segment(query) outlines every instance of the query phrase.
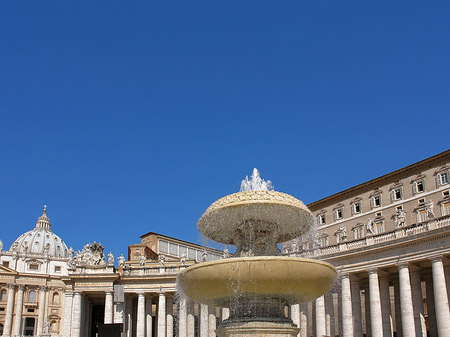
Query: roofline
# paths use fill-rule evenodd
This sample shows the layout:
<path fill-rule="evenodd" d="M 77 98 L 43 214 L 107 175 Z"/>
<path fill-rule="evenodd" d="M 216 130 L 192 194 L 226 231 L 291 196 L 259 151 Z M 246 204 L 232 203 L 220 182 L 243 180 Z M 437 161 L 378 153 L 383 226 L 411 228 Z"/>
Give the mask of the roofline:
<path fill-rule="evenodd" d="M 202 245 L 194 243 L 180 239 L 172 237 L 154 232 L 151 231 L 147 233 L 140 236 L 140 238 L 144 238 L 142 237 L 153 234 L 154 235 L 166 238 L 185 243 L 191 245 L 204 248 L 218 252 L 222 252 L 220 250 L 207 246 Z"/>
<path fill-rule="evenodd" d="M 399 169 L 381 176 L 360 184 L 329 196 L 311 203 L 307 205 L 309 209 L 318 210 L 319 206 L 324 204 L 329 203 L 337 199 L 344 199 L 348 197 L 348 195 L 354 194 L 359 191 L 365 189 L 369 189 L 374 187 L 385 181 L 391 180 L 396 177 L 403 174 L 408 172 L 417 170 L 422 167 L 429 164 L 440 161 L 448 157 L 450 160 L 450 150 L 447 150 L 438 154 L 420 161 Z"/>

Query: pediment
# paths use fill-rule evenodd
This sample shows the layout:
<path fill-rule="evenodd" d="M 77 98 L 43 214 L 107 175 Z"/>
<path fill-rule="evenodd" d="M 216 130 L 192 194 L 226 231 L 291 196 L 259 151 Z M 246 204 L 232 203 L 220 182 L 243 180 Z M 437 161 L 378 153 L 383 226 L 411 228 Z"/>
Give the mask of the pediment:
<path fill-rule="evenodd" d="M 6 267 L 2 265 L 0 265 L 0 274 L 13 275 L 18 275 L 18 272 L 8 267 Z"/>

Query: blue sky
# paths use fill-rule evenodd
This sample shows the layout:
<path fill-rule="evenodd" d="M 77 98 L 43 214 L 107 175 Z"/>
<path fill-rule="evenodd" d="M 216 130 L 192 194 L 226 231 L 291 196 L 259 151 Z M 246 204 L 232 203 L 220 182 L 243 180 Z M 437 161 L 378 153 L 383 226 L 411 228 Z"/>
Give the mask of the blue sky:
<path fill-rule="evenodd" d="M 291 194 L 308 203 L 449 149 L 450 95 L 450 1 L 139 1 L 111 1 L 1 1 L 0 6 L 0 212 L 3 216 L 0 235 L 7 249 L 21 233 L 33 228 L 46 203 L 54 232 L 77 250 L 88 242 L 99 241 L 116 255 L 126 254 L 128 245 L 139 242 L 139 236 L 151 231 L 199 243 L 203 242 L 196 227 L 197 220 L 211 203 L 224 195 L 238 191 L 242 179 L 256 166 L 264 179 L 271 179 L 276 190 Z"/>

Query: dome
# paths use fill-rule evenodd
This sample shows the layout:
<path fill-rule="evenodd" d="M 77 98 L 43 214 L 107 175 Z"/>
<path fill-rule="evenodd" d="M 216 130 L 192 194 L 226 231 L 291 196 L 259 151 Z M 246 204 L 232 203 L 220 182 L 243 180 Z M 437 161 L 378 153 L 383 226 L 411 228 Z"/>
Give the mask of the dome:
<path fill-rule="evenodd" d="M 48 253 L 49 256 L 62 257 L 69 257 L 68 248 L 61 238 L 51 231 L 50 226 L 51 228 L 50 220 L 46 214 L 46 207 L 44 211 L 41 217 L 39 217 L 35 228 L 23 234 L 17 238 L 11 246 L 10 251 L 15 251 L 22 253 L 40 254 L 44 255 Z"/>

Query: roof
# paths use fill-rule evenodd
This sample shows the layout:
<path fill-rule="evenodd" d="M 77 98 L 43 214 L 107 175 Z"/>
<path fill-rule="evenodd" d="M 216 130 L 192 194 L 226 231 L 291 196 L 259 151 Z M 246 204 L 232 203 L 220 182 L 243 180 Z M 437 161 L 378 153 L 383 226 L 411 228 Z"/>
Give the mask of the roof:
<path fill-rule="evenodd" d="M 313 211 L 320 209 L 325 204 L 335 203 L 352 197 L 365 191 L 373 189 L 383 184 L 398 180 L 403 176 L 407 175 L 411 175 L 426 168 L 428 168 L 450 159 L 450 150 L 447 150 L 436 155 L 389 173 L 379 177 L 360 184 L 327 197 L 308 204 L 307 206 Z"/>

